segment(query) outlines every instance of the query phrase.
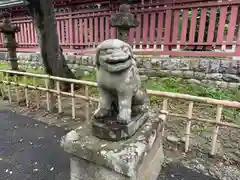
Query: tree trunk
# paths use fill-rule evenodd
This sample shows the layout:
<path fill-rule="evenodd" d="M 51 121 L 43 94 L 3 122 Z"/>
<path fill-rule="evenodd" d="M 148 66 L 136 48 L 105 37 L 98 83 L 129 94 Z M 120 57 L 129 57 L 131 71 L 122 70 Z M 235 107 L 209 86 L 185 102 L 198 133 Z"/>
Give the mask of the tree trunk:
<path fill-rule="evenodd" d="M 46 73 L 50 75 L 68 78 L 75 78 L 74 74 L 72 72 L 68 67 L 64 55 L 63 57 L 62 49 L 59 44 L 58 36 L 57 31 L 55 14 L 53 2 L 53 0 L 25 0 L 28 10 L 29 10 L 34 22 L 37 33 L 41 51 L 41 54 L 45 70 Z M 63 83 L 61 86 L 64 91 L 68 91 L 70 88 L 70 84 L 68 83 Z"/>
<path fill-rule="evenodd" d="M 11 69 L 11 70 L 18 71 L 19 70 L 18 65 L 16 52 L 16 48 L 7 48 L 8 50 L 9 58 Z"/>

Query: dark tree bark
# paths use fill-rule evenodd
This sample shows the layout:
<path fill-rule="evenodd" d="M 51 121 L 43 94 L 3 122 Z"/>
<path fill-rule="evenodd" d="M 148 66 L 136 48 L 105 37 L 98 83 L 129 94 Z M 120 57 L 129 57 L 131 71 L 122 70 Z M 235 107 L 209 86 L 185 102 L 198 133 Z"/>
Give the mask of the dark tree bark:
<path fill-rule="evenodd" d="M 33 19 L 36 31 L 38 36 L 41 53 L 45 70 L 46 73 L 50 75 L 68 78 L 75 78 L 75 76 L 72 72 L 68 67 L 64 55 L 63 57 L 62 49 L 59 44 L 59 41 L 57 31 L 55 13 L 54 9 L 53 0 L 26 0 L 24 1 Z M 70 88 L 69 83 L 65 83 L 61 85 L 64 91 L 68 91 Z"/>

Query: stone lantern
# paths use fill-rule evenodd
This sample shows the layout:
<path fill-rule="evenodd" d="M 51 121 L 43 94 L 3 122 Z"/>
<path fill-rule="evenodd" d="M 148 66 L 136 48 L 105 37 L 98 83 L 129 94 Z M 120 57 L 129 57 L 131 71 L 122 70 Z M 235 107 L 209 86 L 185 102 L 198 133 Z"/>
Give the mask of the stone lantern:
<path fill-rule="evenodd" d="M 127 42 L 129 38 L 130 27 L 131 28 L 135 28 L 139 26 L 139 22 L 130 11 L 130 5 L 126 4 L 121 4 L 119 10 L 120 11 L 113 15 L 112 15 L 110 19 L 110 26 L 113 27 L 117 28 L 117 38 L 125 42 Z"/>
<path fill-rule="evenodd" d="M 12 70 L 18 70 L 18 65 L 16 52 L 17 44 L 15 36 L 15 32 L 16 33 L 20 31 L 19 27 L 15 26 L 11 23 L 10 17 L 10 13 L 6 12 L 2 12 L 0 15 L 1 20 L 2 18 L 2 22 L 0 25 L 0 32 L 3 33 L 3 45 L 6 49 L 7 48 L 9 55 L 9 59 L 11 66 Z"/>

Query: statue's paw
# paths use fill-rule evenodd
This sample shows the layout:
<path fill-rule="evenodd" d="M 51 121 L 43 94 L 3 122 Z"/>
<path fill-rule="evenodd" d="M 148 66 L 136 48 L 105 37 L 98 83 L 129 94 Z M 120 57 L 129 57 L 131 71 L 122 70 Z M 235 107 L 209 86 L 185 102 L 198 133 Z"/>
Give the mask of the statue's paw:
<path fill-rule="evenodd" d="M 117 122 L 121 124 L 129 124 L 131 121 L 131 117 L 127 118 L 124 118 L 120 116 L 117 116 Z"/>
<path fill-rule="evenodd" d="M 94 115 L 95 118 L 97 119 L 101 119 L 106 117 L 110 115 L 110 113 L 108 109 L 106 109 L 102 108 L 98 110 Z"/>

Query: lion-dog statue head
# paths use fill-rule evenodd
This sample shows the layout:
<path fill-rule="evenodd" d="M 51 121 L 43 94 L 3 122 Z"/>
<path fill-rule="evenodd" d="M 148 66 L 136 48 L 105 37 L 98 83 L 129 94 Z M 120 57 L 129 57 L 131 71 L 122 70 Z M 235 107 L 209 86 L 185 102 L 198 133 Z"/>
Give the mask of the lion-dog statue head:
<path fill-rule="evenodd" d="M 134 57 L 131 46 L 128 44 L 120 40 L 116 39 L 110 39 L 103 42 L 97 47 L 96 60 L 96 64 L 97 68 L 101 67 L 107 71 L 110 72 L 117 72 L 122 71 L 127 69 L 134 64 L 135 65 Z"/>

